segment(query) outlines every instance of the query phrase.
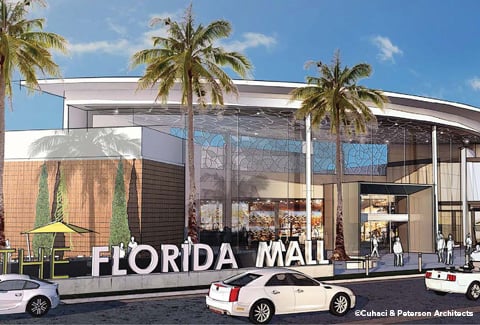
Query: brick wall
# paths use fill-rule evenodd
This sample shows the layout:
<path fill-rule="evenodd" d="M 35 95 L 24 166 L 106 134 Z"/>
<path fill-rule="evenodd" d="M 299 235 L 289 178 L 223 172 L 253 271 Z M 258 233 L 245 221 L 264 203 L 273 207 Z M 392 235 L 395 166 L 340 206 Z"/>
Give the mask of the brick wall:
<path fill-rule="evenodd" d="M 139 243 L 152 245 L 158 249 L 161 243 L 180 243 L 183 238 L 184 222 L 184 167 L 144 160 L 124 160 L 124 175 L 130 228 Z M 118 160 L 61 160 L 60 165 L 67 185 L 67 214 L 65 218 L 67 222 L 96 231 L 92 234 L 65 234 L 65 244 L 74 250 L 65 256 L 91 255 L 91 247 L 108 245 L 113 194 Z M 6 238 L 10 240 L 11 247 L 27 249 L 26 236 L 20 233 L 34 227 L 40 172 L 43 161 L 6 161 L 4 180 Z M 53 198 L 53 191 L 58 161 L 47 161 L 50 208 Z M 33 238 L 30 234 L 30 244 Z"/>
<path fill-rule="evenodd" d="M 141 226 L 142 232 L 141 242 L 150 244 L 159 250 L 161 244 L 179 244 L 183 241 L 185 222 L 185 184 L 184 167 L 151 161 L 143 160 L 142 203 L 142 222 Z"/>

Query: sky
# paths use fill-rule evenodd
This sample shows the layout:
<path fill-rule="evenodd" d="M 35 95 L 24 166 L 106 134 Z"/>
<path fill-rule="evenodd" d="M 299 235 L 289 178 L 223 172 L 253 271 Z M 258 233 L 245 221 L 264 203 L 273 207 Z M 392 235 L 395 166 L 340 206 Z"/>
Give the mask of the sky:
<path fill-rule="evenodd" d="M 168 18 L 181 21 L 186 8 L 192 3 L 195 22 L 204 25 L 216 20 L 228 20 L 232 27 L 232 35 L 218 44 L 226 49 L 240 51 L 253 63 L 252 80 L 303 82 L 307 76 L 317 76 L 317 70 L 304 68 L 307 61 L 331 62 L 334 54 L 338 49 L 343 64 L 350 67 L 359 63 L 368 63 L 374 71 L 370 77 L 359 81 L 362 85 L 380 90 L 435 98 L 480 107 L 480 0 L 365 0 L 140 0 L 47 0 L 47 7 L 32 6 L 29 18 L 46 18 L 45 31 L 57 33 L 68 41 L 68 55 L 54 53 L 54 60 L 59 66 L 63 78 L 96 77 L 141 77 L 145 67 L 130 68 L 130 58 L 136 51 L 152 47 L 151 36 L 165 36 L 165 30 L 159 25 L 151 26 L 152 18 Z M 18 83 L 22 76 L 16 75 L 12 105 L 7 103 L 6 130 L 62 129 L 62 99 L 46 94 L 29 94 Z M 38 78 L 50 78 L 39 74 Z M 237 75 L 231 74 L 232 78 L 238 79 Z"/>

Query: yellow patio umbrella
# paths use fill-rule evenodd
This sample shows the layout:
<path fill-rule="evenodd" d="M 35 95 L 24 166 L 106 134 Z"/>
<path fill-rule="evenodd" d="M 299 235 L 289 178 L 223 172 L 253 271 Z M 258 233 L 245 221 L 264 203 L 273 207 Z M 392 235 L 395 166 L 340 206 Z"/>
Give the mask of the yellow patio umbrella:
<path fill-rule="evenodd" d="M 58 222 L 53 222 L 46 225 L 40 226 L 31 230 L 23 232 L 22 234 L 29 234 L 52 233 L 89 233 L 94 231 L 89 229 L 78 226 L 61 221 L 56 221 Z"/>
<path fill-rule="evenodd" d="M 95 231 L 75 225 L 71 224 L 61 221 L 55 221 L 57 222 L 52 222 L 46 225 L 40 226 L 28 231 L 22 232 L 22 234 L 27 234 L 27 239 L 28 253 L 30 257 L 30 251 L 29 234 L 37 234 L 52 233 L 54 238 L 57 233 L 76 233 L 80 234 L 87 233 L 95 233 Z"/>

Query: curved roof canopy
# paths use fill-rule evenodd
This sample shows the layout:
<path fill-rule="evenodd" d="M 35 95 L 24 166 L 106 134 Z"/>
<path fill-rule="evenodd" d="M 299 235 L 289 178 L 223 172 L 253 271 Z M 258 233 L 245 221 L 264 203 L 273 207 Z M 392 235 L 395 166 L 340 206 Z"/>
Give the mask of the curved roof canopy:
<path fill-rule="evenodd" d="M 171 90 L 167 104 L 156 101 L 157 89 L 136 90 L 138 78 L 124 77 L 126 78 L 93 78 L 47 79 L 39 81 L 41 91 L 65 98 L 65 109 L 74 108 L 90 116 L 86 121 L 93 116 L 108 115 L 124 116 L 126 124 L 143 125 L 159 129 L 163 127 L 184 127 L 184 121 L 180 88 L 178 84 Z M 390 102 L 381 110 L 373 106 L 372 110 L 377 117 L 377 123 L 370 126 L 370 133 L 364 137 L 370 142 L 380 142 L 399 143 L 405 141 L 428 142 L 431 137 L 431 126 L 437 126 L 439 143 L 459 142 L 480 143 L 480 109 L 473 106 L 424 97 L 389 92 L 385 92 Z M 294 119 L 294 113 L 301 103 L 290 101 L 290 91 L 306 84 L 300 83 L 240 80 L 234 80 L 239 92 L 239 96 L 226 95 L 224 108 L 215 107 L 210 110 L 199 110 L 195 119 L 195 127 L 199 130 L 215 130 L 228 133 L 255 136 L 259 134 L 266 137 L 277 138 L 285 137 L 285 131 L 294 138 L 303 138 L 303 121 Z M 318 139 L 328 138 L 328 121 L 312 135 Z M 65 122 L 65 128 L 82 127 L 72 121 L 78 114 L 65 114 L 68 118 Z M 407 134 L 415 134 L 415 138 L 410 139 Z M 83 125 L 91 127 L 96 125 Z"/>

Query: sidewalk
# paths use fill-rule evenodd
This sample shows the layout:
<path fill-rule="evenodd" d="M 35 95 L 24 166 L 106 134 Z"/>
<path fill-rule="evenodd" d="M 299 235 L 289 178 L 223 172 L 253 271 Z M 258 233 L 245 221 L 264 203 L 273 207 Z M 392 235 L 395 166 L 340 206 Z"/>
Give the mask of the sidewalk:
<path fill-rule="evenodd" d="M 375 273 L 388 273 L 392 275 L 400 274 L 404 273 L 411 274 L 415 272 L 422 273 L 425 269 L 444 268 L 455 266 L 463 266 L 465 263 L 464 247 L 459 247 L 454 249 L 453 265 L 448 265 L 438 262 L 437 254 L 433 253 L 404 253 L 404 266 L 394 266 L 394 254 L 391 253 L 382 255 L 378 258 L 371 258 L 371 266 L 368 270 L 368 275 L 375 275 Z M 353 275 L 366 275 L 367 271 L 364 267 L 366 263 L 361 263 L 363 268 L 354 268 L 353 263 L 340 261 L 334 263 L 334 276 Z M 419 267 L 419 262 L 422 265 Z"/>
<path fill-rule="evenodd" d="M 320 280 L 329 283 L 338 283 L 362 281 L 379 281 L 383 280 L 424 276 L 425 270 L 445 268 L 454 266 L 459 267 L 464 265 L 465 259 L 463 248 L 454 248 L 454 254 L 453 265 L 447 265 L 438 262 L 438 256 L 434 253 L 421 253 L 421 267 L 419 270 L 419 253 L 404 253 L 404 266 L 394 266 L 394 254 L 384 254 L 377 258 L 372 259 L 373 265 L 368 270 L 368 276 L 364 267 L 365 263 L 360 263 L 361 268 L 355 268 L 347 267 L 347 262 L 342 261 L 334 262 L 333 267 L 334 277 Z M 208 293 L 208 288 L 195 288 L 182 290 L 161 292 L 121 294 L 117 295 L 92 297 L 83 297 L 62 299 L 63 303 L 67 304 L 99 301 L 126 300 L 134 299 L 165 298 L 171 298 L 177 296 L 200 295 Z"/>

